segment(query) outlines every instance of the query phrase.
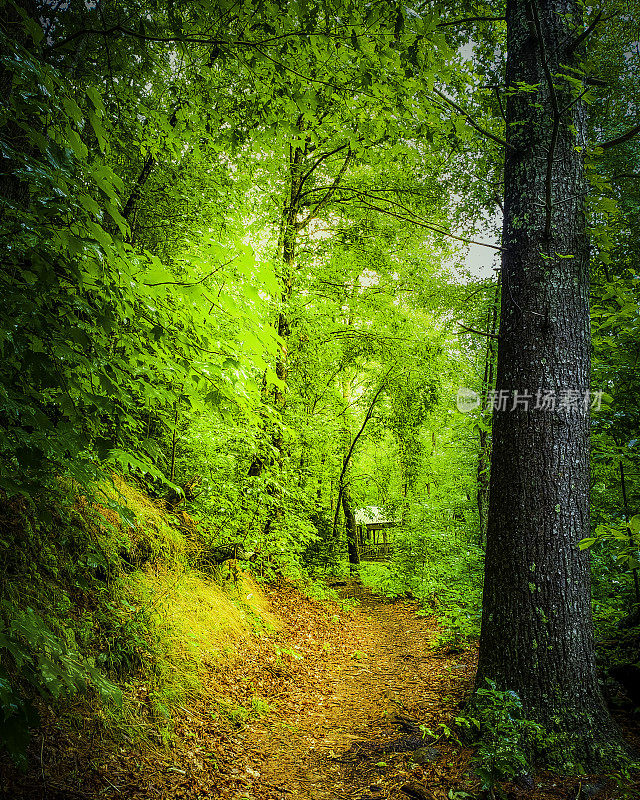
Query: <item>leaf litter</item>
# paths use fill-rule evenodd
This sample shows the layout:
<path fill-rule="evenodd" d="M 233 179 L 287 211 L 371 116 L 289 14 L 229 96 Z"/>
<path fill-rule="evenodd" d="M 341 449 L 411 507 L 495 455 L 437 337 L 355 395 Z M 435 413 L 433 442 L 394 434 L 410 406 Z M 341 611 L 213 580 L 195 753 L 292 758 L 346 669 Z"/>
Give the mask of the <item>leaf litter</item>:
<path fill-rule="evenodd" d="M 473 687 L 478 646 L 449 649 L 432 647 L 440 631 L 435 618 L 419 615 L 420 605 L 407 600 L 390 600 L 373 594 L 359 583 L 348 583 L 342 594 L 356 600 L 342 607 L 306 597 L 289 581 L 281 580 L 264 588 L 269 602 L 284 624 L 279 630 L 261 630 L 225 662 L 209 666 L 206 690 L 175 710 L 172 736 L 166 741 L 113 747 L 113 741 L 97 738 L 87 709 L 86 728 L 45 715 L 39 765 L 23 776 L 12 775 L 11 786 L 0 797 L 57 800 L 86 800 L 93 798 L 140 800 L 369 800 L 471 800 L 482 796 L 471 766 L 472 749 L 440 733 L 443 725 L 450 728 Z M 539 773 L 534 788 L 508 784 L 503 787 L 509 800 L 575 800 L 581 791 L 574 778 L 560 779 L 550 773 Z M 617 796 L 605 782 L 596 796 L 604 800 Z M 435 733 L 425 738 L 421 725 Z"/>

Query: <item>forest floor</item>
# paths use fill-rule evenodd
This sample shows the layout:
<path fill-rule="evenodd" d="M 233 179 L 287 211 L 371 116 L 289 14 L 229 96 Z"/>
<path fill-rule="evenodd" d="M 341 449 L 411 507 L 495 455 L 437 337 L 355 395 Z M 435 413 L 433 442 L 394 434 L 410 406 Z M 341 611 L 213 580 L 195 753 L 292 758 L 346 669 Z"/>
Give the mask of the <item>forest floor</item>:
<path fill-rule="evenodd" d="M 398 721 L 416 720 L 434 730 L 440 722 L 449 721 L 472 683 L 475 658 L 474 649 L 448 655 L 430 650 L 438 631 L 433 619 L 415 615 L 420 606 L 406 601 L 386 601 L 358 584 L 350 584 L 345 593 L 359 601 L 335 639 L 326 641 L 327 655 L 320 664 L 308 665 L 306 685 L 298 685 L 281 706 L 277 717 L 250 727 L 245 733 L 247 763 L 259 764 L 260 778 L 235 797 L 265 800 L 321 800 L 407 797 L 400 789 L 410 783 L 426 785 L 434 798 L 446 798 L 450 788 L 461 789 L 459 774 L 468 759 L 455 749 L 437 742 L 426 748 L 420 732 L 404 727 Z"/>
<path fill-rule="evenodd" d="M 240 650 L 231 662 L 211 667 L 208 692 L 182 707 L 169 746 L 104 747 L 93 734 L 84 736 L 51 720 L 53 732 L 42 739 L 38 768 L 14 781 L 6 796 L 66 800 L 106 799 L 161 800 L 377 800 L 468 800 L 482 796 L 470 763 L 473 751 L 444 736 L 427 744 L 420 741 L 410 719 L 427 726 L 438 735 L 440 725 L 452 726 L 461 704 L 472 688 L 477 648 L 450 650 L 432 647 L 439 630 L 433 618 L 418 615 L 419 605 L 406 600 L 389 601 L 354 583 L 342 589 L 352 599 L 344 608 L 306 598 L 291 584 L 283 581 L 269 588 L 270 603 L 284 623 L 279 631 L 262 631 L 245 651 Z M 538 775 L 534 786 L 505 785 L 508 800 L 573 800 L 590 796 L 605 800 L 620 796 L 610 783 Z M 595 793 L 580 792 L 590 784 Z"/>

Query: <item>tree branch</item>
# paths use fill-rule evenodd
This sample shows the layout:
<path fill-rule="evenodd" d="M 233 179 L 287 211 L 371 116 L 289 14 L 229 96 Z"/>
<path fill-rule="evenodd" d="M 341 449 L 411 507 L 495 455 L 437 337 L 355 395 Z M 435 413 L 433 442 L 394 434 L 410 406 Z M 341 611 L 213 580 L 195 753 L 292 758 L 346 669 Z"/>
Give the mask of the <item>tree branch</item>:
<path fill-rule="evenodd" d="M 343 86 L 339 86 L 335 83 L 312 77 L 305 75 L 277 60 L 262 50 L 257 46 L 251 43 L 247 43 L 248 45 L 253 47 L 259 53 L 274 64 L 299 77 L 311 83 L 316 83 L 322 85 L 328 86 L 334 89 L 341 90 L 346 88 Z M 366 96 L 373 97 L 372 93 L 365 92 L 361 90 Z"/>
<path fill-rule="evenodd" d="M 193 287 L 201 284 L 213 275 L 233 262 L 237 257 L 236 255 L 235 257 L 217 267 L 198 281 L 192 282 L 169 282 L 147 283 L 142 284 L 147 287 L 170 286 Z"/>
<path fill-rule="evenodd" d="M 127 222 L 134 209 L 136 204 L 140 198 L 143 188 L 156 165 L 158 160 L 155 155 L 149 155 L 145 161 L 141 171 L 122 211 L 122 215 Z M 173 111 L 169 121 L 169 125 L 173 130 L 177 123 L 177 109 Z"/>
<path fill-rule="evenodd" d="M 505 140 L 485 129 L 475 122 L 471 116 L 466 112 L 456 103 L 439 90 L 434 87 L 433 92 L 439 97 L 455 109 L 458 113 L 464 117 L 470 126 L 478 132 L 504 147 L 514 149 L 516 148 Z"/>
<path fill-rule="evenodd" d="M 564 114 L 574 106 L 579 103 L 582 98 L 592 90 L 588 87 L 582 91 L 576 98 L 566 105 L 561 109 L 561 114 Z"/>
<path fill-rule="evenodd" d="M 623 179 L 640 179 L 640 173 L 620 173 L 612 176 L 612 180 L 617 181 Z"/>
<path fill-rule="evenodd" d="M 583 80 L 586 85 L 600 87 L 606 87 L 609 85 L 607 81 L 593 76 L 585 76 Z"/>
<path fill-rule="evenodd" d="M 496 334 L 488 332 L 484 332 L 477 329 L 466 326 L 461 323 L 457 324 L 464 330 L 473 333 L 478 334 L 482 336 L 498 340 L 500 336 Z"/>
<path fill-rule="evenodd" d="M 498 86 L 493 87 L 495 93 L 501 115 L 506 124 L 506 116 L 504 108 L 500 94 L 500 90 Z"/>
<path fill-rule="evenodd" d="M 146 41 L 158 43 L 185 43 L 194 44 L 227 45 L 231 44 L 242 45 L 251 45 L 251 43 L 245 42 L 229 42 L 225 40 L 220 40 L 209 37 L 168 37 L 150 36 L 134 30 L 126 28 L 120 25 L 114 25 L 108 28 L 98 29 L 86 28 L 75 32 L 59 42 L 53 44 L 50 49 L 57 49 L 66 46 L 81 37 L 89 34 L 94 35 L 108 36 L 117 33 L 132 37 L 142 41 Z"/>
<path fill-rule="evenodd" d="M 366 207 L 380 212 L 403 221 L 428 229 L 440 234 L 464 243 L 487 247 L 501 252 L 503 248 L 499 246 L 481 242 L 464 237 L 456 235 L 438 226 L 425 222 L 416 215 L 412 211 L 401 204 L 386 198 L 373 196 L 363 191 L 348 187 L 343 187 L 342 191 L 346 191 L 350 192 L 364 203 Z M 399 208 L 411 216 L 402 215 L 381 207 L 370 202 L 367 202 L 366 198 L 371 198 L 377 202 L 382 201 Z"/>
<path fill-rule="evenodd" d="M 636 136 L 640 131 L 640 125 L 636 125 L 625 133 L 618 137 L 595 145 L 595 146 L 604 150 L 614 147 L 627 141 Z"/>
<path fill-rule="evenodd" d="M 299 188 L 301 189 L 306 180 L 307 180 L 319 165 L 323 161 L 344 149 L 349 147 L 349 143 L 345 143 L 318 157 L 309 169 L 300 180 Z M 298 199 L 300 199 L 303 195 L 298 191 Z"/>
<path fill-rule="evenodd" d="M 572 42 L 568 45 L 565 51 L 566 55 L 572 55 L 579 45 L 587 38 L 588 38 L 602 20 L 603 14 L 603 10 L 599 11 L 594 19 L 588 27 Z"/>
<path fill-rule="evenodd" d="M 504 16 L 477 16 L 473 17 L 469 17 L 455 20 L 448 22 L 440 23 L 435 27 L 446 27 L 463 24 L 475 22 L 505 21 L 506 17 Z"/>
<path fill-rule="evenodd" d="M 304 220 L 297 224 L 297 229 L 302 230 L 311 220 L 315 218 L 321 208 L 323 208 L 330 199 L 337 189 L 344 174 L 353 157 L 352 149 L 349 149 L 346 157 L 333 183 L 325 194 L 310 212 Z"/>

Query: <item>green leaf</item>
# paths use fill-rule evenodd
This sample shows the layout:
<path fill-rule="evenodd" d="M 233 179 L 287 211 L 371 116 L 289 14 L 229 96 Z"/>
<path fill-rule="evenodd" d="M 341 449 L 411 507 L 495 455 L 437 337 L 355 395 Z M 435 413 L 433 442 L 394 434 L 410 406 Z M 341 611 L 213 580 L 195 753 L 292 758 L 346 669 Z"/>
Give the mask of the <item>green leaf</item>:
<path fill-rule="evenodd" d="M 76 101 L 71 98 L 64 96 L 62 100 L 63 105 L 67 113 L 77 125 L 81 124 L 83 120 L 83 114 L 81 110 Z"/>
<path fill-rule="evenodd" d="M 99 146 L 102 152 L 105 153 L 107 149 L 107 144 L 106 132 L 102 124 L 100 117 L 94 112 L 89 112 L 89 120 L 98 141 Z"/>
<path fill-rule="evenodd" d="M 579 544 L 579 548 L 580 550 L 584 550 L 592 546 L 597 540 L 596 538 L 592 537 L 588 538 L 586 538 L 580 541 Z"/>
<path fill-rule="evenodd" d="M 81 194 L 78 198 L 81 205 L 90 213 L 96 217 L 100 215 L 101 210 L 99 205 L 94 198 L 90 196 L 85 194 Z"/>
<path fill-rule="evenodd" d="M 86 89 L 86 95 L 91 101 L 94 107 L 99 114 L 102 115 L 105 113 L 105 108 L 100 94 L 96 87 L 91 86 Z"/>
<path fill-rule="evenodd" d="M 67 141 L 74 152 L 78 160 L 82 161 L 87 157 L 88 149 L 77 132 L 69 127 L 67 127 L 65 133 Z"/>

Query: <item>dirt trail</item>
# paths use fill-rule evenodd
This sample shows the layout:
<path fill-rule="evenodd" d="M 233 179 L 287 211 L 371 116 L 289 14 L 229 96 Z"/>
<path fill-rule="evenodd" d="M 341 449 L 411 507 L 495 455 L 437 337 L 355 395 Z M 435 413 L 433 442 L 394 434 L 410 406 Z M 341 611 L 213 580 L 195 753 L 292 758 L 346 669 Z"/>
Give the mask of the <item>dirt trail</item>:
<path fill-rule="evenodd" d="M 419 751 L 418 758 L 430 758 L 429 764 L 414 766 L 412 752 L 407 746 L 407 733 L 398 726 L 396 715 L 400 713 L 433 728 L 447 720 L 468 687 L 473 671 L 473 653 L 442 655 L 429 648 L 437 632 L 433 620 L 417 615 L 418 605 L 405 601 L 388 602 L 359 585 L 350 585 L 345 593 L 361 601 L 343 627 L 322 643 L 326 657 L 319 668 L 278 706 L 277 714 L 249 726 L 241 735 L 245 748 L 244 769 L 248 782 L 231 796 L 236 800 L 327 800 L 359 798 L 405 798 L 399 788 L 409 780 L 420 781 L 428 776 L 433 798 L 445 798 L 451 786 L 446 774 L 453 773 L 451 759 L 460 760 L 460 753 L 439 742 L 431 752 Z M 396 746 L 405 752 L 389 752 L 389 745 L 404 737 L 404 741 Z"/>
<path fill-rule="evenodd" d="M 110 741 L 95 722 L 95 710 L 79 705 L 77 715 L 58 720 L 51 709 L 27 774 L 10 770 L 10 785 L 0 787 L 0 800 L 406 800 L 468 800 L 482 796 L 469 764 L 471 752 L 443 737 L 426 745 L 412 719 L 438 732 L 440 724 L 450 725 L 473 682 L 477 648 L 448 651 L 431 647 L 439 631 L 434 620 L 420 615 L 417 603 L 384 600 L 357 584 L 344 587 L 344 595 L 358 598 L 360 604 L 351 610 L 308 599 L 286 580 L 264 587 L 283 626 L 279 631 L 257 624 L 256 634 L 225 661 L 211 663 L 204 690 L 176 709 L 169 743 Z M 583 780 L 541 772 L 536 777 L 536 787 L 507 785 L 508 800 L 572 800 L 581 795 Z M 610 782 L 609 789 L 596 795 L 603 800 L 621 797 Z M 78 730 L 80 714 L 85 713 L 86 728 Z M 592 785 L 603 785 L 594 775 Z"/>
<path fill-rule="evenodd" d="M 10 785 L 0 787 L 0 800 L 284 800 L 408 800 L 400 788 L 411 780 L 429 788 L 428 800 L 447 800 L 448 789 L 460 787 L 468 756 L 441 740 L 427 755 L 429 763 L 413 765 L 412 753 L 423 743 L 420 729 L 414 726 L 411 741 L 395 719 L 399 712 L 432 728 L 451 719 L 456 705 L 471 685 L 475 656 L 473 649 L 447 655 L 430 647 L 438 631 L 432 618 L 417 615 L 420 606 L 407 601 L 390 602 L 355 583 L 344 587 L 343 596 L 359 600 L 354 608 L 309 599 L 289 580 L 263 587 L 283 627 L 275 630 L 256 618 L 256 633 L 226 659 L 210 663 L 202 682 L 206 688 L 175 708 L 170 741 L 110 740 L 91 706 L 77 706 L 77 714 L 58 719 L 53 709 L 43 708 L 45 724 L 27 774 L 9 770 Z"/>

